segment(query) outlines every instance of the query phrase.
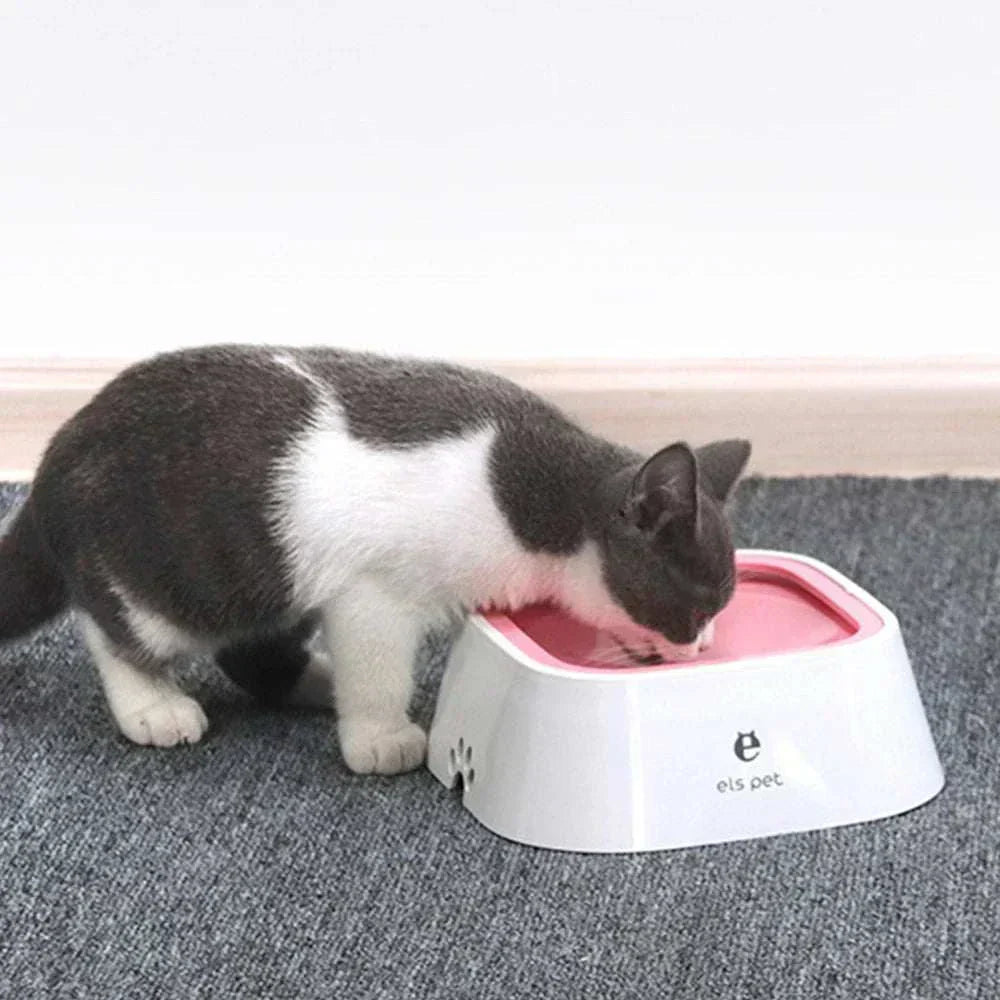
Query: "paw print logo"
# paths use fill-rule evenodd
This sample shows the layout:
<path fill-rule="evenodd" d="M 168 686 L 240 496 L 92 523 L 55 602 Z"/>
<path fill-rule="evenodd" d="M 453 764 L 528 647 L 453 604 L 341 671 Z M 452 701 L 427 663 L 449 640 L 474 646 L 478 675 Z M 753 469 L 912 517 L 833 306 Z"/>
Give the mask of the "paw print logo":
<path fill-rule="evenodd" d="M 475 770 L 472 765 L 472 747 L 465 743 L 464 738 L 459 737 L 457 746 L 449 749 L 449 774 L 454 781 L 455 776 L 460 776 L 464 786 L 471 786 L 475 779 Z"/>

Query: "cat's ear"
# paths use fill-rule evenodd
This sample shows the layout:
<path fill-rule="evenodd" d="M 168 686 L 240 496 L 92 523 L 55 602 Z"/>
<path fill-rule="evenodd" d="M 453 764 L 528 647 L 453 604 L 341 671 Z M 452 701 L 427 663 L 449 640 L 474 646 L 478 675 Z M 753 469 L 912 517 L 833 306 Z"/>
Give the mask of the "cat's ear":
<path fill-rule="evenodd" d="M 623 511 L 630 522 L 645 533 L 656 534 L 667 524 L 686 517 L 693 524 L 697 522 L 698 484 L 698 470 L 695 454 L 687 444 L 675 443 L 659 451 L 646 461 L 634 478 Z"/>
<path fill-rule="evenodd" d="M 751 443 L 741 438 L 714 442 L 696 450 L 697 462 L 702 484 L 706 492 L 720 502 L 725 502 L 731 495 L 737 481 L 745 468 L 751 452 Z"/>

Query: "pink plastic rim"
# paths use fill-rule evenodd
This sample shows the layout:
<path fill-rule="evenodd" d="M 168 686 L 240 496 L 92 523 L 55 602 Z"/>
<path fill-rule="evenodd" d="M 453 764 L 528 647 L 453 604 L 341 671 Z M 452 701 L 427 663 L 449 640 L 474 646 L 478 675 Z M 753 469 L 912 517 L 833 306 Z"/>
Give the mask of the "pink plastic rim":
<path fill-rule="evenodd" d="M 801 651 L 868 638 L 885 626 L 876 611 L 818 568 L 789 558 L 765 556 L 737 557 L 737 584 L 732 601 L 716 620 L 714 646 L 693 660 L 651 665 L 610 665 L 595 658 L 597 651 L 614 647 L 613 637 L 581 623 L 552 606 L 534 605 L 511 613 L 491 611 L 481 614 L 485 621 L 532 660 L 557 669 L 610 672 L 642 672 L 681 669 Z"/>

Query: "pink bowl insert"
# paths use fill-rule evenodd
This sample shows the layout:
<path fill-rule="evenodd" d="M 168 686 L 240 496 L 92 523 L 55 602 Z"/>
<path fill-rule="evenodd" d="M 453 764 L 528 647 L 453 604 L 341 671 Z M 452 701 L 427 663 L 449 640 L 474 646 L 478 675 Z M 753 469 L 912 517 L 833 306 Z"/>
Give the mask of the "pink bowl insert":
<path fill-rule="evenodd" d="M 485 612 L 485 620 L 535 661 L 563 669 L 646 671 L 695 667 L 701 665 L 804 650 L 868 637 L 883 628 L 883 622 L 874 610 L 820 570 L 790 558 L 756 556 L 745 560 L 737 556 L 737 584 L 732 600 L 716 620 L 713 646 L 693 660 L 649 666 L 610 666 L 599 658 L 602 650 L 611 650 L 615 644 L 612 636 L 577 621 L 555 607 L 538 605 L 511 612 Z"/>

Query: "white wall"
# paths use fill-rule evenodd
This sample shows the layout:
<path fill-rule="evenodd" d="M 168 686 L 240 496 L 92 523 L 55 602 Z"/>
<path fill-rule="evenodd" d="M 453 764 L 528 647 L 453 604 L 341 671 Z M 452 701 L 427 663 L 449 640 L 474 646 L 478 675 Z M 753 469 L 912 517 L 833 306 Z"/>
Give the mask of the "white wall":
<path fill-rule="evenodd" d="M 130 355 L 209 340 L 317 341 L 463 356 L 663 356 L 847 354 L 904 355 L 994 352 L 1000 325 L 1000 71 L 1000 8 L 995 2 L 718 2 L 665 0 L 545 2 L 223 4 L 37 1 L 3 8 L 0 33 L 0 355 Z"/>

